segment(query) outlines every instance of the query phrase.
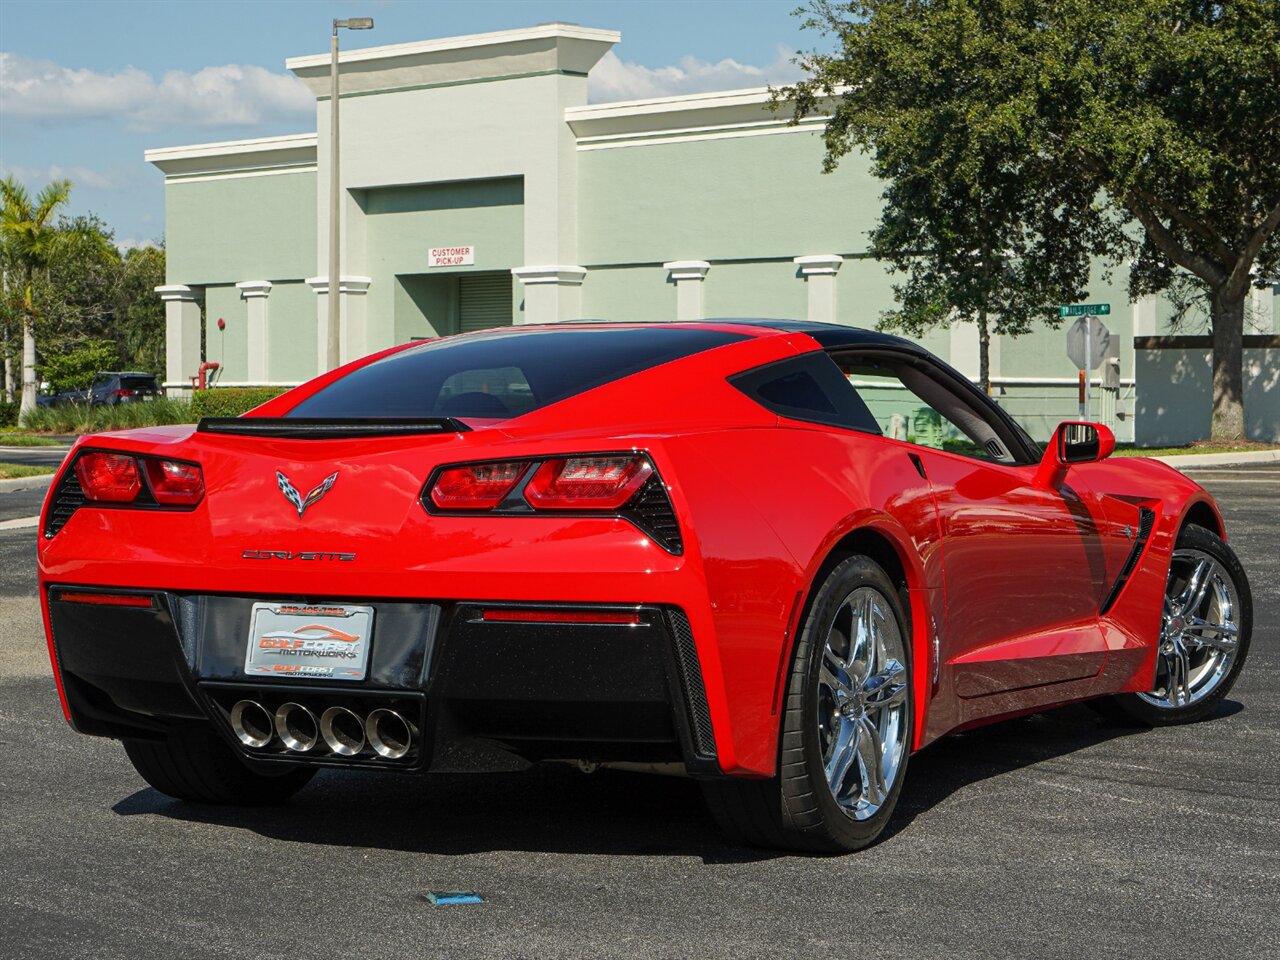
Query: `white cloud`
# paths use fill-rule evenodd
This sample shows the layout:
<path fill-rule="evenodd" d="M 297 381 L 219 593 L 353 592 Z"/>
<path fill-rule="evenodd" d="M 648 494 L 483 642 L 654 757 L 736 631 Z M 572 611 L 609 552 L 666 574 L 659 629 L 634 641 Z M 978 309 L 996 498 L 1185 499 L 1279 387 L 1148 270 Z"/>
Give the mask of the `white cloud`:
<path fill-rule="evenodd" d="M 116 242 L 115 246 L 122 254 L 131 249 L 154 248 L 159 245 L 153 240 L 139 240 L 130 238 Z"/>
<path fill-rule="evenodd" d="M 113 73 L 65 67 L 48 60 L 36 60 L 5 52 L 0 54 L 0 112 L 10 117 L 42 121 L 62 119 L 121 119 L 132 130 L 146 131 L 168 126 L 214 127 L 219 126 L 254 126 L 273 119 L 313 114 L 315 98 L 295 76 L 271 72 L 259 66 L 233 64 L 205 67 L 195 72 L 169 71 L 158 78 L 132 66 Z"/>
<path fill-rule="evenodd" d="M 770 63 L 760 66 L 744 64 L 729 58 L 713 63 L 688 55 L 674 65 L 652 68 L 618 58 L 612 51 L 608 52 L 592 70 L 589 79 L 589 98 L 593 103 L 678 95 L 690 93 L 764 86 L 787 83 L 800 78 L 803 72 L 790 61 L 791 55 L 784 46 L 779 45 L 775 59 Z"/>
<path fill-rule="evenodd" d="M 125 187 L 124 179 L 115 175 L 103 173 L 84 166 L 64 166 L 56 164 L 41 168 L 16 165 L 0 164 L 0 175 L 11 175 L 23 183 L 36 188 L 56 179 L 69 179 L 74 185 L 104 190 L 119 190 Z"/>

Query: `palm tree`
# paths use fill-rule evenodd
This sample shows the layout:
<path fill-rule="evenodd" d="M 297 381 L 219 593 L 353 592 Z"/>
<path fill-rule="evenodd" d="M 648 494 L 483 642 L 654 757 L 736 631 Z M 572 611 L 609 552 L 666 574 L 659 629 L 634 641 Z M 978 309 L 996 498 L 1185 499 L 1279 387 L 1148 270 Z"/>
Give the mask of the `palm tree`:
<path fill-rule="evenodd" d="M 0 179 L 0 238 L 4 242 L 7 261 L 18 270 L 23 286 L 23 304 L 22 327 L 23 341 L 21 414 L 36 406 L 37 385 L 35 367 L 33 284 L 37 272 L 48 267 L 60 250 L 70 244 L 92 239 L 76 231 L 61 230 L 53 221 L 55 213 L 68 202 L 72 183 L 68 180 L 54 180 L 41 190 L 33 203 L 25 187 L 11 176 Z"/>

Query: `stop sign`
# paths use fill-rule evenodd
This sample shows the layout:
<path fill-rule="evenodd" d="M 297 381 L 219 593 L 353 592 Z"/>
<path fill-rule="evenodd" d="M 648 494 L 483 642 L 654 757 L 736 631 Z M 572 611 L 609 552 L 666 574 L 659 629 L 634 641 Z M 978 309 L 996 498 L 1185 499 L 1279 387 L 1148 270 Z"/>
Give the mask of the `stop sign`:
<path fill-rule="evenodd" d="M 1070 359 L 1077 369 L 1094 370 L 1107 354 L 1112 334 L 1097 316 L 1080 316 L 1067 331 L 1067 352 Z M 1086 356 L 1086 339 L 1088 343 L 1088 353 Z"/>

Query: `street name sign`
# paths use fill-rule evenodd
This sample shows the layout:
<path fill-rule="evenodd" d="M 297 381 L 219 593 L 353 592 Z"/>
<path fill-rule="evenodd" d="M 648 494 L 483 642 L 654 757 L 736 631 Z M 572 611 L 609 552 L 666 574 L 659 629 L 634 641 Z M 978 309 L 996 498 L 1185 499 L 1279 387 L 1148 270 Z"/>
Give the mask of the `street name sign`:
<path fill-rule="evenodd" d="M 1110 303 L 1099 303 L 1097 304 L 1084 304 L 1062 305 L 1058 308 L 1060 318 L 1079 316 L 1104 316 L 1110 314 Z"/>

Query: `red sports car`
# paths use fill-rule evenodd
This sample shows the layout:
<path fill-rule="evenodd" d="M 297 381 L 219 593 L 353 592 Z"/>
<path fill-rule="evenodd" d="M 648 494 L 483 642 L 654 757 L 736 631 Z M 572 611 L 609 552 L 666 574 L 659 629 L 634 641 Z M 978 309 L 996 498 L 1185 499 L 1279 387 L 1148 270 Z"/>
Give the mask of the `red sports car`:
<path fill-rule="evenodd" d="M 1251 634 L 1251 590 L 1210 495 L 1158 461 L 1108 458 L 1115 440 L 1102 425 L 1063 424 L 1043 452 L 998 405 L 915 343 L 878 333 L 819 323 L 747 320 L 692 323 L 583 323 L 504 329 L 398 346 L 312 380 L 240 418 L 88 436 L 75 446 L 45 500 L 39 548 L 40 593 L 62 708 L 78 732 L 121 739 L 137 771 L 159 791 L 186 800 L 239 804 L 284 799 L 322 767 L 426 772 L 441 743 L 476 737 L 527 758 L 674 769 L 702 780 L 715 817 L 742 842 L 832 852 L 872 843 L 891 816 L 912 753 L 949 732 L 1086 698 L 1148 725 L 1188 722 L 1214 711 L 1243 667 Z"/>

